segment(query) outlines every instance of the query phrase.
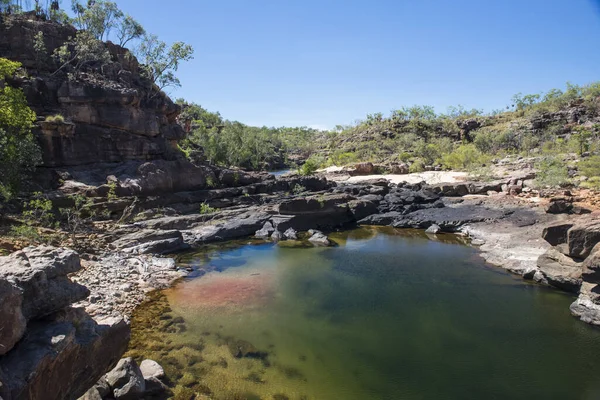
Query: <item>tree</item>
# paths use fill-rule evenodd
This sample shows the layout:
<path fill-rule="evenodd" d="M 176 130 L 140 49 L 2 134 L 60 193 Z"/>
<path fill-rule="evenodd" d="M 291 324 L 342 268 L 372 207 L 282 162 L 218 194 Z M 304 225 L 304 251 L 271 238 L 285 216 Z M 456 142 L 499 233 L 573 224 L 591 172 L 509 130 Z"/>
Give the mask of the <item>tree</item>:
<path fill-rule="evenodd" d="M 132 40 L 141 38 L 146 34 L 145 29 L 134 19 L 131 16 L 127 15 L 119 21 L 116 27 L 117 33 L 117 37 L 119 40 L 119 45 L 124 48 L 126 44 Z"/>
<path fill-rule="evenodd" d="M 156 85 L 160 91 L 167 87 L 177 87 L 181 86 L 179 79 L 173 74 L 178 70 L 179 62 L 193 60 L 193 47 L 182 42 L 176 42 L 168 49 L 165 42 L 159 40 L 156 35 L 145 35 L 139 48 L 137 54 L 138 58 L 144 66 L 144 71 L 147 77 Z"/>
<path fill-rule="evenodd" d="M 123 18 L 123 13 L 114 2 L 103 0 L 88 1 L 87 7 L 82 5 L 79 0 L 73 0 L 72 5 L 72 10 L 75 15 L 74 23 L 77 28 L 87 31 L 93 35 L 96 39 L 101 40 L 108 39 L 111 30 L 119 25 L 119 21 Z"/>
<path fill-rule="evenodd" d="M 40 151 L 31 132 L 36 115 L 28 106 L 24 93 L 20 89 L 11 87 L 4 81 L 8 78 L 13 76 L 22 64 L 5 59 L 0 57 L 0 195 L 6 199 L 12 197 L 20 188 L 25 177 L 29 175 L 41 161 Z"/>
<path fill-rule="evenodd" d="M 54 56 L 62 65 L 53 73 L 55 74 L 67 67 L 71 67 L 78 71 L 85 66 L 93 63 L 102 65 L 111 62 L 111 57 L 104 43 L 95 38 L 89 31 L 79 31 L 74 39 L 72 39 L 59 48 L 55 49 Z"/>

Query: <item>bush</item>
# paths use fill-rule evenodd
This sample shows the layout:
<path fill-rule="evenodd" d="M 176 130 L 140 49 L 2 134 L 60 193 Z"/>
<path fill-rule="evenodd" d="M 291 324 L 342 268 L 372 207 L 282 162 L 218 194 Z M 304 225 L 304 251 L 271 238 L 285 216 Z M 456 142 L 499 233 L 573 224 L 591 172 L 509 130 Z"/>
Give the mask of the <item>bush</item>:
<path fill-rule="evenodd" d="M 200 214 L 209 214 L 215 212 L 216 210 L 215 208 L 211 207 L 206 203 L 202 203 L 200 207 Z"/>
<path fill-rule="evenodd" d="M 458 146 L 452 153 L 442 156 L 442 164 L 449 169 L 460 170 L 467 170 L 483 166 L 489 162 L 489 156 L 484 154 L 473 144 L 465 144 Z"/>
<path fill-rule="evenodd" d="M 298 173 L 301 175 L 307 176 L 309 175 L 313 175 L 319 167 L 318 163 L 315 159 L 311 158 L 310 158 L 299 168 Z"/>
<path fill-rule="evenodd" d="M 537 186 L 549 186 L 551 187 L 564 186 L 569 183 L 568 171 L 565 163 L 561 158 L 551 156 L 545 158 L 535 166 L 538 170 L 537 176 L 535 181 Z"/>
<path fill-rule="evenodd" d="M 57 115 L 51 116 L 47 116 L 45 119 L 46 122 L 57 123 L 63 123 L 65 122 L 65 118 L 62 115 L 58 114 Z"/>
<path fill-rule="evenodd" d="M 424 162 L 420 159 L 416 159 L 409 167 L 409 173 L 416 173 L 425 171 L 425 166 Z"/>
<path fill-rule="evenodd" d="M 582 182 L 581 186 L 586 187 L 597 189 L 600 188 L 600 156 L 596 155 L 584 160 L 579 163 L 579 171 L 580 175 L 586 176 L 589 180 Z"/>

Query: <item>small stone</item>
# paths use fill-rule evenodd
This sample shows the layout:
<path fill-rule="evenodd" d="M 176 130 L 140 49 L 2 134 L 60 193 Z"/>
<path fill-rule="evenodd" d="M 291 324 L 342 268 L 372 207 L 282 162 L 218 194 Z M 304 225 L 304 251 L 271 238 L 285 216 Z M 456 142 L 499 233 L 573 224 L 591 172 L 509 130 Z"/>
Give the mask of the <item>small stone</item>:
<path fill-rule="evenodd" d="M 140 365 L 140 369 L 144 378 L 147 379 L 151 377 L 159 378 L 160 379 L 165 377 L 165 373 L 163 368 L 155 361 L 148 359 L 142 361 Z"/>
<path fill-rule="evenodd" d="M 291 240 L 297 240 L 297 231 L 292 228 L 288 228 L 283 234 L 286 239 Z"/>
<path fill-rule="evenodd" d="M 430 234 L 435 234 L 440 233 L 442 229 L 441 228 L 440 226 L 436 224 L 433 224 L 424 232 Z"/>
<path fill-rule="evenodd" d="M 275 242 L 279 242 L 283 237 L 282 233 L 280 231 L 276 230 L 271 234 L 271 240 Z"/>

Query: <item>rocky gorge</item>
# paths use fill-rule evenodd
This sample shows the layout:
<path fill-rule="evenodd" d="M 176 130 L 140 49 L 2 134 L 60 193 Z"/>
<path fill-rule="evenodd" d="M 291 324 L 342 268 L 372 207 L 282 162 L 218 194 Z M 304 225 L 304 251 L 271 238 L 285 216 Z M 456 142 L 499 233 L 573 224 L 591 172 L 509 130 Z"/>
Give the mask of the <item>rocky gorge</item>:
<path fill-rule="evenodd" d="M 528 279 L 579 295 L 570 311 L 586 323 L 600 325 L 600 217 L 580 204 L 577 195 L 535 192 L 531 184 L 536 172 L 528 168 L 516 168 L 503 178 L 486 182 L 392 183 L 383 176 L 367 180 L 346 182 L 320 175 L 304 176 L 293 174 L 278 176 L 190 162 L 177 146 L 186 133 L 178 122 L 179 108 L 163 93 L 154 94 L 152 85 L 140 74 L 138 62 L 118 46 L 107 42 L 112 61 L 100 69 L 87 71 L 74 78 L 52 73 L 58 67 L 49 60 L 42 67 L 32 54 L 33 33 L 41 30 L 50 53 L 74 34 L 73 28 L 33 18 L 0 19 L 0 56 L 20 61 L 28 73 L 8 83 L 22 89 L 39 118 L 35 131 L 44 158 L 33 186 L 45 193 L 55 209 L 71 205 L 75 194 L 91 200 L 91 208 L 109 216 L 93 224 L 93 230 L 79 235 L 78 252 L 59 246 L 30 246 L 0 258 L 0 397 L 5 400 L 20 399 L 107 398 L 132 399 L 167 391 L 163 371 L 150 360 L 121 359 L 128 346 L 130 313 L 154 290 L 163 289 L 194 271 L 178 265 L 169 255 L 205 244 L 248 237 L 311 246 L 331 246 L 326 233 L 359 225 L 376 225 L 422 229 L 435 241 L 436 235 L 457 234 L 468 236 L 487 261 Z M 354 176 L 372 175 L 370 166 L 358 165 L 351 170 Z M 45 118 L 59 113 L 65 117 L 63 122 L 49 122 Z M 400 175 L 409 172 L 400 166 L 396 172 Z"/>

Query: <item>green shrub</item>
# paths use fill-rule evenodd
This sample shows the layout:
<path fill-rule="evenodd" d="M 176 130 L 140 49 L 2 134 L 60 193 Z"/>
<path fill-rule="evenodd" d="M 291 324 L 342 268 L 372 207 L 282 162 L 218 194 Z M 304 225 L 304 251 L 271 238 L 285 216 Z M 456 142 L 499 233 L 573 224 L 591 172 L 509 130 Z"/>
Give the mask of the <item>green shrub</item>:
<path fill-rule="evenodd" d="M 568 171 L 565 162 L 559 157 L 550 156 L 545 158 L 536 165 L 538 172 L 535 182 L 537 186 L 549 186 L 551 187 L 564 186 L 569 183 Z"/>
<path fill-rule="evenodd" d="M 299 168 L 298 173 L 305 176 L 312 175 L 316 172 L 319 167 L 318 161 L 317 163 L 316 159 L 310 158 Z"/>
<path fill-rule="evenodd" d="M 425 166 L 424 162 L 420 159 L 416 159 L 409 167 L 409 173 L 416 173 L 425 171 Z"/>
<path fill-rule="evenodd" d="M 584 182 L 580 186 L 598 189 L 600 188 L 600 156 L 596 155 L 581 161 L 578 167 L 580 175 L 587 176 L 588 180 Z"/>
<path fill-rule="evenodd" d="M 202 203 L 200 207 L 200 214 L 208 214 L 213 213 L 217 210 L 215 208 L 211 207 L 206 203 Z"/>
<path fill-rule="evenodd" d="M 65 122 L 65 118 L 62 115 L 58 114 L 57 115 L 51 116 L 47 116 L 45 119 L 46 122 L 57 123 L 63 123 Z"/>
<path fill-rule="evenodd" d="M 481 152 L 474 144 L 465 144 L 458 146 L 452 153 L 442 156 L 442 164 L 449 169 L 458 170 L 466 170 L 482 166 L 489 162 L 490 157 Z"/>
<path fill-rule="evenodd" d="M 299 184 L 296 184 L 293 188 L 292 190 L 294 194 L 298 195 L 303 193 L 306 191 L 306 187 Z"/>

